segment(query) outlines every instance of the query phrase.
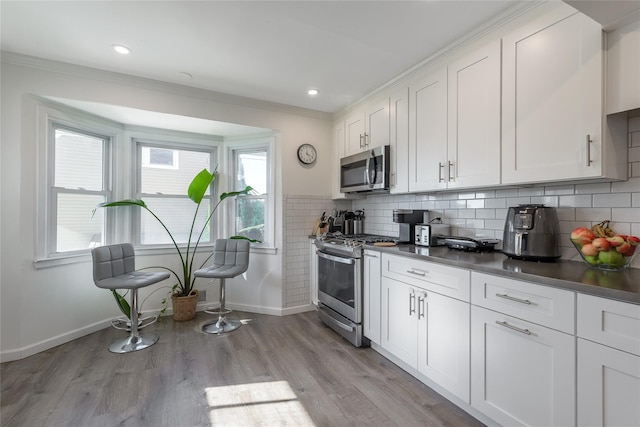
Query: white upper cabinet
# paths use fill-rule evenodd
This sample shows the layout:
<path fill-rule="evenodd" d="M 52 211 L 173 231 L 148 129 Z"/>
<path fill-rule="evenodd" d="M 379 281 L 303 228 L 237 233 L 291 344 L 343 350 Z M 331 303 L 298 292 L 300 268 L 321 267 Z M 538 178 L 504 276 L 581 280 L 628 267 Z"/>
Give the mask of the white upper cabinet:
<path fill-rule="evenodd" d="M 640 13 L 636 13 L 637 19 L 625 26 L 607 34 L 607 49 L 606 106 L 606 113 L 611 114 L 640 108 Z"/>
<path fill-rule="evenodd" d="M 448 66 L 448 112 L 447 176 L 448 188 L 467 188 L 500 184 L 500 119 L 501 115 L 500 104 L 501 83 L 500 72 L 501 48 L 500 39 L 469 54 Z"/>
<path fill-rule="evenodd" d="M 503 61 L 502 182 L 507 184 L 551 181 L 599 177 L 603 176 L 603 156 L 606 150 L 603 144 L 602 122 L 602 33 L 600 25 L 566 5 L 560 6 L 503 37 Z"/>
<path fill-rule="evenodd" d="M 446 188 L 447 158 L 447 72 L 446 67 L 423 76 L 410 84 L 409 93 L 409 191 L 414 192 Z"/>
<path fill-rule="evenodd" d="M 415 81 L 410 87 L 409 178 L 409 191 L 426 191 L 450 188 L 468 188 L 500 184 L 500 41 L 498 40 L 458 59 L 445 68 L 430 73 Z"/>
<path fill-rule="evenodd" d="M 340 192 L 340 158 L 344 157 L 345 131 L 345 121 L 339 121 L 334 125 L 333 134 L 333 144 L 331 168 L 332 192 L 332 196 L 334 199 L 345 198 L 345 194 Z"/>
<path fill-rule="evenodd" d="M 345 155 L 350 155 L 358 153 L 364 150 L 371 149 L 380 146 L 389 144 L 390 134 L 390 117 L 389 98 L 385 97 L 380 100 L 368 104 L 363 110 L 359 110 L 347 117 L 345 124 Z"/>
<path fill-rule="evenodd" d="M 408 170 L 409 154 L 409 92 L 407 86 L 393 92 L 390 98 L 390 194 L 408 193 L 409 172 Z"/>

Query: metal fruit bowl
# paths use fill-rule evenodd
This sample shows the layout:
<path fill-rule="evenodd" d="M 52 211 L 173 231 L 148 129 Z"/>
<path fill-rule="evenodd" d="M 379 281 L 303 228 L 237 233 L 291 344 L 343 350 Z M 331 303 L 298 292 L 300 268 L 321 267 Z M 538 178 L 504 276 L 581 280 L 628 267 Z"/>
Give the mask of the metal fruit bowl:
<path fill-rule="evenodd" d="M 637 253 L 637 247 L 634 247 L 630 254 L 626 253 L 624 255 L 618 251 L 615 247 L 611 247 L 607 250 L 597 251 L 596 255 L 586 255 L 583 251 L 583 246 L 585 246 L 572 241 L 572 243 L 576 248 L 582 259 L 589 267 L 605 271 L 619 271 L 628 268 Z M 587 250 L 588 254 L 593 252 Z"/>

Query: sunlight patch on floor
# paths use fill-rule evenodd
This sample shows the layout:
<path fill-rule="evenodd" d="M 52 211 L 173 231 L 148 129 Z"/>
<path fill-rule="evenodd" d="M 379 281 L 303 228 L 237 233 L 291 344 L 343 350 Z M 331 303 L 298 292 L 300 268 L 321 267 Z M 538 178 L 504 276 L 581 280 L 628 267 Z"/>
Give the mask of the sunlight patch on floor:
<path fill-rule="evenodd" d="M 313 422 L 303 406 L 298 400 L 295 393 L 286 381 L 254 383 L 215 387 L 207 387 L 205 391 L 208 403 L 210 407 L 209 416 L 212 425 L 237 426 L 314 426 Z"/>

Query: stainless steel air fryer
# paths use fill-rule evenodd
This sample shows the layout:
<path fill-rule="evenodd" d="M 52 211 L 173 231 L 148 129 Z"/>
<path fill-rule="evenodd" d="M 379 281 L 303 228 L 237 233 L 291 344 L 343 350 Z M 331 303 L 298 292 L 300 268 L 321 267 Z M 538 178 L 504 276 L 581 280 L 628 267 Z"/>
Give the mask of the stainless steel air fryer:
<path fill-rule="evenodd" d="M 516 207 L 509 207 L 503 237 L 503 253 L 511 258 L 535 261 L 553 261 L 560 257 L 559 242 L 559 222 L 555 208 L 537 204 L 522 204 Z"/>

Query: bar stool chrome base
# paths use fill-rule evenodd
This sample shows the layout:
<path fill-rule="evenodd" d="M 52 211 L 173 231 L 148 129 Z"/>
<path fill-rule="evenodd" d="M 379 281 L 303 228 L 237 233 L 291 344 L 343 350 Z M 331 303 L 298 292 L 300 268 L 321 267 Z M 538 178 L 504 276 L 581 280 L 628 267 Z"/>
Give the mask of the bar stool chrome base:
<path fill-rule="evenodd" d="M 113 353 L 123 354 L 140 350 L 147 348 L 153 345 L 158 341 L 159 337 L 154 334 L 144 334 L 146 335 L 130 336 L 118 340 L 113 343 L 109 346 L 109 351 Z"/>
<path fill-rule="evenodd" d="M 203 326 L 202 329 L 203 332 L 211 334 L 221 334 L 231 332 L 239 328 L 243 324 L 239 321 L 235 320 L 227 320 L 223 317 L 220 317 L 217 322 L 210 323 Z"/>
<path fill-rule="evenodd" d="M 231 313 L 232 311 L 231 309 L 227 309 L 227 308 L 222 309 L 219 307 L 213 307 L 211 308 L 205 309 L 204 312 L 208 314 L 219 315 L 226 315 Z"/>

